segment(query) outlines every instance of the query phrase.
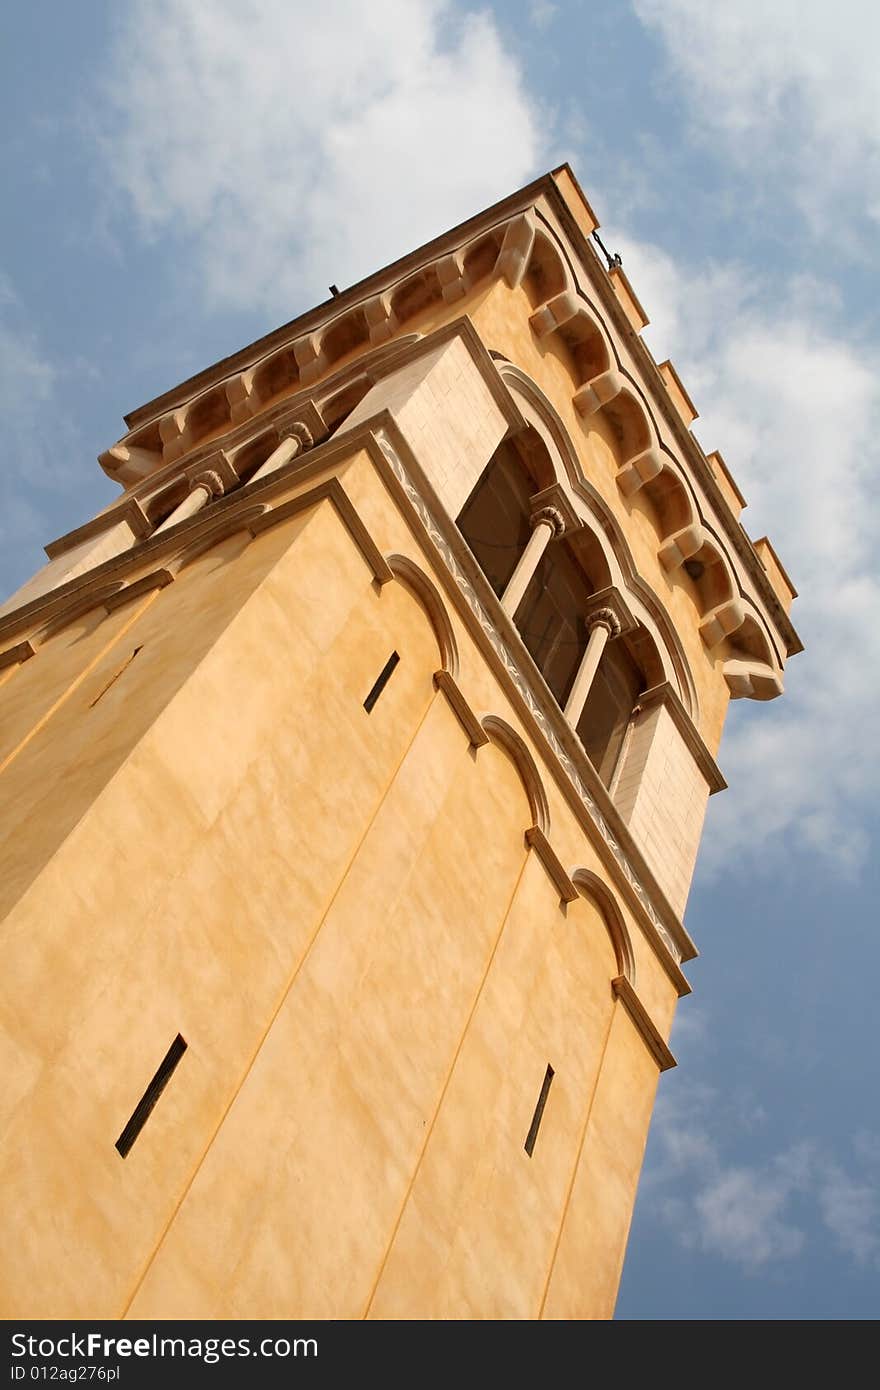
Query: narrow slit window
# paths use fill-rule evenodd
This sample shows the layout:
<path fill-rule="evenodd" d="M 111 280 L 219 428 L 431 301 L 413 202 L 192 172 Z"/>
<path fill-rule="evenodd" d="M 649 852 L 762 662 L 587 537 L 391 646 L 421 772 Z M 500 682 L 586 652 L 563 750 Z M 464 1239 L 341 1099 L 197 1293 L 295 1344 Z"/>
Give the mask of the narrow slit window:
<path fill-rule="evenodd" d="M 187 1047 L 185 1041 L 179 1033 L 174 1040 L 129 1120 L 116 1142 L 115 1146 L 122 1157 L 126 1157 L 131 1149 Z"/>
<path fill-rule="evenodd" d="M 394 650 L 388 659 L 363 703 L 363 706 L 367 713 L 370 713 L 378 700 L 400 659 L 398 652 Z"/>
<path fill-rule="evenodd" d="M 529 1130 L 524 1145 L 525 1150 L 529 1157 L 532 1156 L 552 1080 L 554 1076 L 554 1069 L 548 1064 Z"/>
<path fill-rule="evenodd" d="M 121 676 L 142 649 L 142 646 L 137 646 L 131 653 L 117 670 L 110 678 L 91 702 L 90 708 L 94 707 Z"/>

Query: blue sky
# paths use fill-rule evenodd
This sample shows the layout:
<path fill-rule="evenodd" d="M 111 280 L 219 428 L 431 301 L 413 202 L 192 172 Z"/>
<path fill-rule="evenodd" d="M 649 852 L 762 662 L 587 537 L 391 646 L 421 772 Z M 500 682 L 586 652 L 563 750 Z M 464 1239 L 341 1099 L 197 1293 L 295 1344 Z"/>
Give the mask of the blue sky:
<path fill-rule="evenodd" d="M 880 11 L 866 0 L 741 0 L 729 7 L 693 0 L 516 1 L 480 8 L 431 0 L 322 0 L 134 0 L 73 6 L 35 0 L 2 18 L 0 296 L 0 403 L 6 436 L 0 471 L 0 591 L 11 592 L 42 563 L 42 544 L 85 520 L 115 495 L 94 458 L 123 432 L 121 414 L 326 297 L 331 281 L 343 286 L 569 158 L 653 322 L 645 335 L 658 359 L 671 354 L 701 414 L 695 430 L 706 449 L 720 448 L 750 504 L 742 519 L 753 538 L 769 533 L 801 594 L 793 613 L 808 650 L 791 663 L 781 702 L 733 705 L 720 757 L 731 788 L 713 799 L 686 921 L 701 950 L 672 1040 L 680 1067 L 662 1078 L 618 1306 L 621 1319 L 876 1318 L 880 1309 L 880 1092 L 873 1015 L 880 958 L 877 930 L 877 498 L 880 350 L 876 263 L 880 206 Z"/>

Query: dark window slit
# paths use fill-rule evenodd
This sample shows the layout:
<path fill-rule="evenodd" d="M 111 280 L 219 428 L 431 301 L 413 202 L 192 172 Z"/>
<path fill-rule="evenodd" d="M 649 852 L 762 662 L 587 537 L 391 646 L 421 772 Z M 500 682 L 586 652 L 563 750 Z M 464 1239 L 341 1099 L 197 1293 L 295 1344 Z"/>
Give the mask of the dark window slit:
<path fill-rule="evenodd" d="M 548 1064 L 532 1120 L 524 1146 L 525 1150 L 529 1157 L 532 1156 L 552 1080 L 554 1075 L 554 1069 Z"/>
<path fill-rule="evenodd" d="M 363 706 L 367 713 L 371 712 L 400 659 L 398 652 L 393 651 L 364 701 Z"/>
<path fill-rule="evenodd" d="M 139 646 L 135 648 L 118 669 L 110 678 L 91 702 L 89 708 L 94 707 L 125 671 L 143 647 Z"/>
<path fill-rule="evenodd" d="M 174 1040 L 129 1120 L 116 1142 L 115 1146 L 122 1157 L 126 1157 L 137 1138 L 187 1047 L 185 1041 L 179 1033 Z"/>

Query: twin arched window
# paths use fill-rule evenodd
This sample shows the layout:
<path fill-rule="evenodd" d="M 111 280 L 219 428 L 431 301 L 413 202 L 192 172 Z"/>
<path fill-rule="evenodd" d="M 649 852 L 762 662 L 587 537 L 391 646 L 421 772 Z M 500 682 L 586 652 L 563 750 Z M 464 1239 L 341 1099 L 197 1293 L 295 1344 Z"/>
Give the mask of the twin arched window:
<path fill-rule="evenodd" d="M 577 545 L 574 537 L 559 536 L 546 546 L 511 617 L 558 704 L 565 709 L 587 650 L 592 595 L 609 584 L 609 577 L 599 571 L 598 556 Z M 535 494 L 554 480 L 552 466 L 538 435 L 528 430 L 525 435 L 502 443 L 487 466 L 458 517 L 457 524 L 498 598 L 502 601 L 531 537 Z M 610 785 L 631 713 L 648 681 L 636 654 L 636 636 L 621 635 L 606 643 L 581 710 L 571 715 L 583 747 L 606 786 Z"/>

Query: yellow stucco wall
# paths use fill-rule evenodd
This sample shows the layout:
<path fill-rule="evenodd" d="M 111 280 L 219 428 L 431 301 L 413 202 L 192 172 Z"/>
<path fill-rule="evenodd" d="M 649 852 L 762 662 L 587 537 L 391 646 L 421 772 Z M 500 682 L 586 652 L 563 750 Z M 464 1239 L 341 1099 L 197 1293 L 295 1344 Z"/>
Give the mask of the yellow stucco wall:
<path fill-rule="evenodd" d="M 659 1067 L 610 985 L 621 969 L 597 905 L 582 898 L 566 907 L 524 834 L 534 818 L 513 761 L 493 743 L 475 750 L 432 677 L 441 660 L 428 615 L 398 580 L 379 587 L 332 505 L 326 501 L 252 539 L 244 532 L 216 544 L 163 589 L 108 613 L 96 608 L 55 634 L 1 684 L 0 885 L 6 987 L 0 1005 L 4 1090 L 0 1102 L 4 1248 L 16 1251 L 0 1293 L 3 1317 L 266 1317 L 607 1317 L 612 1309 Z M 432 568 L 369 457 L 357 452 L 339 471 L 381 553 L 401 552 Z M 496 714 L 529 736 L 462 618 L 449 607 L 460 655 L 459 685 L 476 715 Z M 549 801 L 549 838 L 565 869 L 609 870 L 531 744 Z M 619 909 L 633 943 L 639 998 L 667 1037 L 677 992 L 625 898 Z M 113 1145 L 177 1032 L 189 1046 L 127 1159 Z M 522 1148 L 547 1063 L 556 1071 L 533 1157 Z M 393 649 L 401 659 L 371 715 L 361 703 Z"/>

